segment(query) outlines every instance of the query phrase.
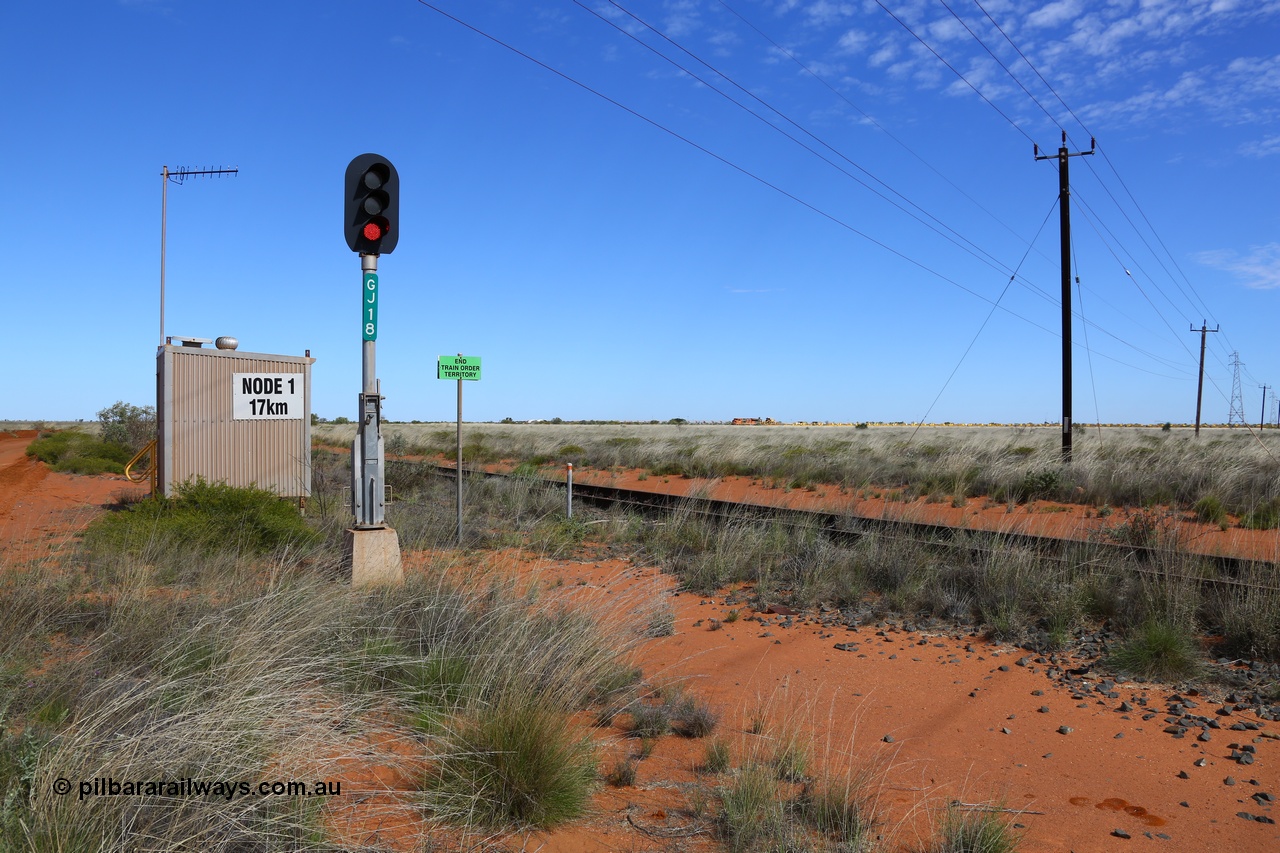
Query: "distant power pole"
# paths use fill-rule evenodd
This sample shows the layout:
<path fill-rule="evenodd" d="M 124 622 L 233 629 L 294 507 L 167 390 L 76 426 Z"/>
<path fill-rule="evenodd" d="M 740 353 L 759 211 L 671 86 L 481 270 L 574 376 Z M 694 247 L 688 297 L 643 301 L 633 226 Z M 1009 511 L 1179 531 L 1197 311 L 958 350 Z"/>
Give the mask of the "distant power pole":
<path fill-rule="evenodd" d="M 160 302 L 159 306 L 160 334 L 159 346 L 165 345 L 164 323 L 165 309 L 165 268 L 167 205 L 167 186 L 170 181 L 181 185 L 187 177 L 233 175 L 238 175 L 238 168 L 194 169 L 180 167 L 171 171 L 166 165 L 162 167 L 162 217 L 160 263 Z"/>
<path fill-rule="evenodd" d="M 1065 147 L 1066 133 L 1062 130 L 1062 144 L 1056 156 L 1059 166 L 1060 253 L 1061 279 L 1062 350 L 1062 461 L 1070 464 L 1072 457 L 1072 329 L 1070 274 L 1071 262 L 1069 200 L 1069 157 L 1093 154 L 1097 144 L 1091 138 L 1091 150 L 1072 153 Z M 1036 161 L 1054 159 L 1054 155 L 1040 155 L 1036 144 L 1034 154 Z"/>
<path fill-rule="evenodd" d="M 1238 352 L 1232 352 L 1233 382 L 1228 422 L 1228 427 L 1233 427 L 1237 424 L 1243 425 L 1246 423 L 1243 408 L 1243 397 L 1241 383 L 1241 368 L 1243 363 L 1240 361 Z"/>
<path fill-rule="evenodd" d="M 1201 411 L 1203 384 L 1205 349 L 1206 335 L 1210 332 L 1216 333 L 1220 331 L 1220 325 L 1213 330 L 1207 330 L 1207 321 L 1202 321 L 1202 328 L 1198 331 L 1190 327 L 1191 332 L 1200 331 L 1201 337 L 1199 372 L 1195 424 L 1195 436 L 1199 435 L 1201 420 Z"/>
<path fill-rule="evenodd" d="M 1266 416 L 1266 405 L 1267 393 L 1271 386 L 1265 385 L 1258 386 L 1262 389 L 1263 400 L 1260 421 L 1260 430 L 1264 429 Z"/>

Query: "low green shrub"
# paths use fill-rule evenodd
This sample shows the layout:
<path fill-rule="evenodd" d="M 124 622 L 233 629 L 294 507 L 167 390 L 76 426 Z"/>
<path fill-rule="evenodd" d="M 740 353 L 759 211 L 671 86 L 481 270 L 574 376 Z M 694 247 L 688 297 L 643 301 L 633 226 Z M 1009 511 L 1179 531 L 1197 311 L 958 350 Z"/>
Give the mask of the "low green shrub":
<path fill-rule="evenodd" d="M 122 445 L 131 449 L 130 455 L 140 449 L 156 436 L 156 419 L 154 406 L 138 406 L 118 401 L 97 413 L 99 424 L 99 436 L 105 442 Z"/>
<path fill-rule="evenodd" d="M 1244 528 L 1256 530 L 1270 530 L 1280 526 L 1280 497 L 1272 500 L 1257 504 L 1242 514 L 1240 523 Z"/>
<path fill-rule="evenodd" d="M 1025 476 L 1020 486 L 1020 493 L 1026 499 L 1051 498 L 1057 496 L 1061 483 L 1061 475 L 1059 471 L 1054 469 L 1043 469 L 1038 471 L 1030 472 Z"/>
<path fill-rule="evenodd" d="M 265 490 L 254 488 L 240 488 L 196 478 L 180 485 L 174 498 L 154 498 L 139 502 L 122 511 L 101 517 L 90 526 L 86 538 L 91 550 L 137 553 L 154 546 L 157 539 L 165 540 L 175 548 L 193 548 L 199 551 L 217 551 L 232 546 L 248 553 L 261 554 L 283 547 L 309 546 L 319 542 L 322 536 L 302 518 L 296 506 Z"/>
<path fill-rule="evenodd" d="M 84 433 L 73 431 L 66 431 L 51 434 L 33 441 L 26 450 L 26 454 L 43 462 L 55 471 L 80 474 L 123 473 L 124 466 L 135 453 L 127 445 L 100 440 Z"/>
<path fill-rule="evenodd" d="M 1227 514 L 1225 508 L 1220 500 L 1212 495 L 1206 495 L 1198 500 L 1193 506 L 1193 512 L 1198 520 L 1206 523 L 1221 524 L 1226 520 Z"/>

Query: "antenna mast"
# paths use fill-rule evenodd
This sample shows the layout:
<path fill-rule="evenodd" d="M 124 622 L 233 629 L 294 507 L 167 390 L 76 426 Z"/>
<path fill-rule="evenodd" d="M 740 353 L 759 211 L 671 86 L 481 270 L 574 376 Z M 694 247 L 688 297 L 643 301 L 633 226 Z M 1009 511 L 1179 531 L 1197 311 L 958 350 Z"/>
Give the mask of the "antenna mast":
<path fill-rule="evenodd" d="M 164 325 L 165 309 L 165 273 L 167 206 L 167 187 L 170 182 L 181 184 L 189 177 L 209 176 L 238 175 L 238 167 L 198 169 L 179 167 L 171 171 L 166 165 L 162 167 L 162 214 L 160 260 L 160 293 L 159 314 L 160 332 L 159 345 L 165 346 L 165 329 Z"/>

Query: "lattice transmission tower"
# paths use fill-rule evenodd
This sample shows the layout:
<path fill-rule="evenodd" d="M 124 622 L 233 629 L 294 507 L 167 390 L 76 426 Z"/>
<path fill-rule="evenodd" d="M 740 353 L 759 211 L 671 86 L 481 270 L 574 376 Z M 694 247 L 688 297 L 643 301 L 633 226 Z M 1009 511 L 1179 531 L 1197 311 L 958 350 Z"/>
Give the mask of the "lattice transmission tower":
<path fill-rule="evenodd" d="M 1242 363 L 1239 358 L 1238 352 L 1232 352 L 1233 381 L 1228 422 L 1228 427 L 1233 427 L 1238 424 L 1243 426 L 1246 422 L 1243 407 L 1243 398 L 1241 382 L 1241 371 Z"/>

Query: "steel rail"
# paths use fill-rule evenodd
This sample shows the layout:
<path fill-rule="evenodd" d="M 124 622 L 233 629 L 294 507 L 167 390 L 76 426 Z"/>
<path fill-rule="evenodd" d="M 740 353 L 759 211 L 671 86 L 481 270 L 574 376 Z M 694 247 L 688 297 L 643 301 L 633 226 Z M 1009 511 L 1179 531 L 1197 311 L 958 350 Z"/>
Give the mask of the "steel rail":
<path fill-rule="evenodd" d="M 574 497 L 604 508 L 616 505 L 648 512 L 682 512 L 720 521 L 779 521 L 791 527 L 810 530 L 840 542 L 852 542 L 868 535 L 882 535 L 895 541 L 993 555 L 1015 548 L 1029 549 L 1044 559 L 1077 567 L 1099 566 L 1107 554 L 1135 573 L 1207 586 L 1243 588 L 1280 593 L 1280 588 L 1241 581 L 1238 577 L 1250 566 L 1278 564 L 1271 561 L 1123 543 L 1055 537 L 1020 532 L 983 530 L 901 519 L 872 518 L 827 511 L 794 508 L 591 484 L 574 481 Z M 1177 574 L 1157 567 L 1161 561 L 1172 557 L 1198 560 L 1215 567 L 1219 573 L 1217 577 Z M 420 462 L 438 476 L 454 479 L 457 471 L 451 466 Z M 464 475 L 491 478 L 510 478 L 511 474 L 464 467 Z M 564 481 L 540 477 L 536 481 L 551 486 L 565 487 Z M 1081 560 L 1080 551 L 1093 555 Z"/>

